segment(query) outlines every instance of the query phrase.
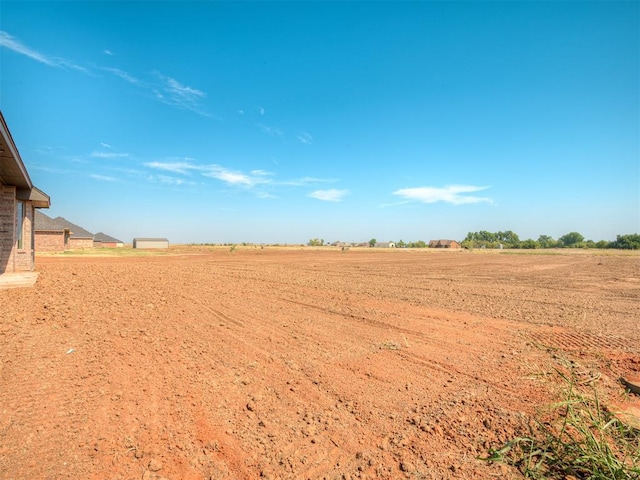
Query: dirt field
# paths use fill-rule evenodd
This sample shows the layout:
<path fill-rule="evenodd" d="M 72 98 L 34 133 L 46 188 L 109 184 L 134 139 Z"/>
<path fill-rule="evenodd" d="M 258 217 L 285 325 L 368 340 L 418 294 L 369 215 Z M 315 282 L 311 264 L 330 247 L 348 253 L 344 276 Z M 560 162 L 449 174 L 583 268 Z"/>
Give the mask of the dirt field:
<path fill-rule="evenodd" d="M 226 249 L 182 248 L 157 257 L 38 257 L 39 278 L 35 287 L 0 291 L 0 479 L 192 479 L 517 478 L 517 471 L 476 460 L 488 450 L 524 431 L 527 421 L 556 391 L 552 368 L 571 369 L 588 379 L 600 376 L 598 387 L 608 399 L 622 394 L 618 375 L 640 371 L 640 255 L 584 254 L 515 255 L 506 253 L 295 249 Z"/>

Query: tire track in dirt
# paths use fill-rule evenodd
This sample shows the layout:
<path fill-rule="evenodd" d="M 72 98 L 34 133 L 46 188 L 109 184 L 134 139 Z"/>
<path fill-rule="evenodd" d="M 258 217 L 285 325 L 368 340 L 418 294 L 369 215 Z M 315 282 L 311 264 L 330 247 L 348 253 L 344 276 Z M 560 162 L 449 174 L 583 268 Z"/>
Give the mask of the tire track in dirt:
<path fill-rule="evenodd" d="M 542 345 L 562 349 L 566 351 L 616 351 L 634 353 L 640 353 L 640 348 L 636 345 L 628 338 L 624 338 L 606 335 L 598 335 L 584 332 L 564 330 L 559 330 L 556 328 L 554 332 L 548 333 L 532 333 L 531 338 Z"/>

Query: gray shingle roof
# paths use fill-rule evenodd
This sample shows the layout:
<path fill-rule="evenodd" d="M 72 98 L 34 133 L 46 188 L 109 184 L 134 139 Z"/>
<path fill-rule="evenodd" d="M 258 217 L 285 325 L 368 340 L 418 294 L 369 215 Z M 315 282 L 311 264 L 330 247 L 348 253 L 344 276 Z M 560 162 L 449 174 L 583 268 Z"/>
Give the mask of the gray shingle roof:
<path fill-rule="evenodd" d="M 102 232 L 99 232 L 95 234 L 94 239 L 95 242 L 104 242 L 113 243 L 111 242 L 119 243 L 123 243 L 122 241 L 108 235 Z"/>
<path fill-rule="evenodd" d="M 52 220 L 69 229 L 71 233 L 69 238 L 93 238 L 94 236 L 93 234 L 79 226 L 74 224 L 70 222 L 64 218 L 59 216 Z"/>
<path fill-rule="evenodd" d="M 43 213 L 39 210 L 35 210 L 35 231 L 62 231 L 68 228 Z"/>

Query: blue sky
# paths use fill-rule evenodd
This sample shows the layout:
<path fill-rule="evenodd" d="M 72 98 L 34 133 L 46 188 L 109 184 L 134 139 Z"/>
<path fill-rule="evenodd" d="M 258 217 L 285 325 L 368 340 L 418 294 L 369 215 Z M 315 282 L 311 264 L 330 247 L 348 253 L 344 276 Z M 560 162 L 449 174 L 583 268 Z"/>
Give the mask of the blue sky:
<path fill-rule="evenodd" d="M 640 231 L 640 2 L 221 2 L 4 2 L 0 3 L 0 106 L 34 183 L 52 197 L 50 216 L 62 216 L 92 232 L 102 231 L 128 242 L 135 236 L 163 236 L 175 243 L 208 242 L 302 243 L 316 237 L 331 241 L 463 239 L 470 230 L 514 230 L 522 239 L 577 231 L 595 241 Z"/>

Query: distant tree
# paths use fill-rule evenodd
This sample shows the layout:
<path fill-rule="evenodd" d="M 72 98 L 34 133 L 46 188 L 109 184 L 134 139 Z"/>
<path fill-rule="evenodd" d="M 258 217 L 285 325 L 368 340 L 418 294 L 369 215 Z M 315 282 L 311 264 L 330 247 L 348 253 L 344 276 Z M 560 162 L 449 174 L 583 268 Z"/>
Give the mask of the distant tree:
<path fill-rule="evenodd" d="M 617 235 L 616 240 L 610 243 L 610 248 L 623 249 L 629 249 L 636 250 L 640 249 L 640 234 L 629 234 L 625 235 Z"/>
<path fill-rule="evenodd" d="M 428 246 L 426 242 L 422 240 L 417 240 L 419 241 L 414 242 L 415 248 L 425 248 Z"/>
<path fill-rule="evenodd" d="M 401 238 L 399 241 L 395 243 L 397 248 L 406 248 L 407 246 L 407 245 Z"/>
<path fill-rule="evenodd" d="M 596 248 L 601 249 L 611 248 L 610 245 L 614 242 L 609 242 L 605 240 L 601 240 L 596 243 Z"/>
<path fill-rule="evenodd" d="M 501 242 L 499 240 L 498 234 L 486 231 L 480 231 L 478 232 L 469 232 L 465 238 L 462 243 L 463 247 L 468 248 L 497 248 Z"/>
<path fill-rule="evenodd" d="M 515 247 L 520 241 L 518 235 L 513 232 L 509 230 L 504 232 L 498 232 L 494 234 L 497 241 L 502 244 L 506 247 Z"/>
<path fill-rule="evenodd" d="M 546 235 L 540 235 L 537 241 L 538 241 L 539 244 L 541 248 L 554 248 L 558 246 L 558 242 L 550 236 Z"/>
<path fill-rule="evenodd" d="M 368 241 L 370 247 L 374 247 L 377 242 L 378 241 L 374 238 L 373 238 L 369 240 L 369 243 Z"/>
<path fill-rule="evenodd" d="M 530 249 L 536 249 L 540 248 L 540 244 L 539 242 L 532 239 L 527 239 L 522 241 L 521 241 L 513 247 L 515 248 Z"/>
<path fill-rule="evenodd" d="M 311 246 L 320 246 L 324 245 L 324 239 L 321 239 L 316 238 L 309 240 L 308 245 Z"/>
<path fill-rule="evenodd" d="M 580 247 L 582 243 L 585 240 L 583 235 L 577 232 L 571 232 L 564 235 L 557 240 L 565 247 Z"/>

